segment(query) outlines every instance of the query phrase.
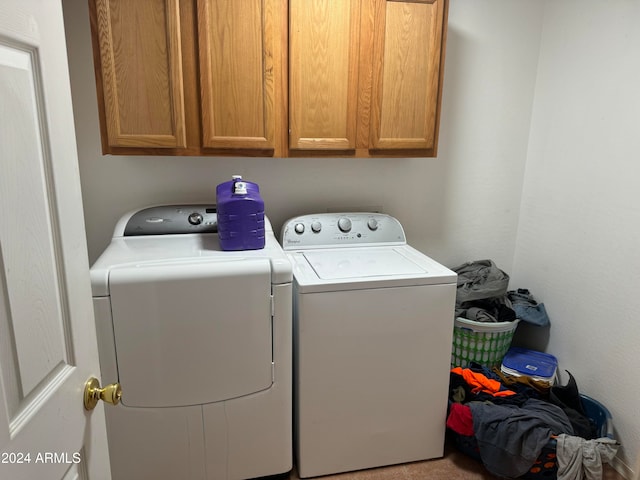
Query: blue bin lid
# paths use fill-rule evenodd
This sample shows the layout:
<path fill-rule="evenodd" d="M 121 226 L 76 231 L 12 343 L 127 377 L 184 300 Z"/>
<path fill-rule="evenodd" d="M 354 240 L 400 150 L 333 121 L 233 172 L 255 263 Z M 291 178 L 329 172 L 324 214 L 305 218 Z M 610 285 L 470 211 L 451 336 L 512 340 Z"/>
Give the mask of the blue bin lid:
<path fill-rule="evenodd" d="M 555 356 L 545 353 L 526 349 L 518 347 L 511 347 L 503 358 L 502 365 L 507 368 L 514 370 L 525 375 L 543 377 L 548 378 L 553 377 L 556 371 L 558 362 Z"/>

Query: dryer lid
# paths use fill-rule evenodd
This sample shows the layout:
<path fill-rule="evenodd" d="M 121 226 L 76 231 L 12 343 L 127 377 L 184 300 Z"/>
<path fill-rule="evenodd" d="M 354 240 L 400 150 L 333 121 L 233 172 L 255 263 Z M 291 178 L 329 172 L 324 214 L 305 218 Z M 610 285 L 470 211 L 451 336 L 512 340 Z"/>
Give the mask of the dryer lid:
<path fill-rule="evenodd" d="M 368 277 L 414 275 L 427 273 L 424 268 L 407 258 L 394 249 L 386 248 L 366 248 L 362 249 L 345 249 L 325 251 L 312 251 L 304 252 L 303 255 L 320 279 L 327 280 L 348 279 Z"/>

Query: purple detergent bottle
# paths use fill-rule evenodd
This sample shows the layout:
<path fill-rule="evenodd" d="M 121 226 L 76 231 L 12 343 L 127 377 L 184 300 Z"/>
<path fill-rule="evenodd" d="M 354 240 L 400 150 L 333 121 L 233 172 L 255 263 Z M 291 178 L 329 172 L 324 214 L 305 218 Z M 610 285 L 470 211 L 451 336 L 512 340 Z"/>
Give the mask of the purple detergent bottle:
<path fill-rule="evenodd" d="M 229 251 L 263 249 L 265 244 L 264 202 L 259 193 L 259 186 L 255 183 L 243 180 L 240 175 L 233 175 L 232 180 L 219 184 L 216 188 L 217 218 L 219 239 L 222 250 Z"/>

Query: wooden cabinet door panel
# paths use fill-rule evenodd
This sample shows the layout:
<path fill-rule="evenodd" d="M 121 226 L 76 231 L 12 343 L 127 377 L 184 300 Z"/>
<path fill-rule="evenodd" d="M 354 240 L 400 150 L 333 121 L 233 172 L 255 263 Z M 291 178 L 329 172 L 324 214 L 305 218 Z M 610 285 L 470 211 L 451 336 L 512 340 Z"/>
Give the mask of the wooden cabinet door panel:
<path fill-rule="evenodd" d="M 293 149 L 310 150 L 354 150 L 356 143 L 356 115 L 358 83 L 358 65 L 360 0 L 339 1 L 331 0 L 289 0 L 289 71 L 290 91 L 289 95 L 290 129 L 289 147 Z"/>
<path fill-rule="evenodd" d="M 276 125 L 276 77 L 279 68 L 280 14 L 281 3 L 276 0 L 198 0 L 198 27 L 202 105 L 203 146 L 210 148 L 274 149 Z"/>
<path fill-rule="evenodd" d="M 441 62 L 445 9 L 444 0 L 400 1 L 378 0 L 376 6 L 374 39 L 373 91 L 372 95 L 370 147 L 374 149 L 419 149 L 435 151 L 437 140 L 437 130 L 439 110 L 441 71 Z"/>
<path fill-rule="evenodd" d="M 92 15 L 94 31 L 97 30 L 101 75 L 97 76 L 99 94 L 103 94 L 107 136 L 109 147 L 160 147 L 173 148 L 186 146 L 181 52 L 178 0 L 139 0 L 133 1 L 111 0 L 96 0 L 90 5 L 96 10 Z"/>

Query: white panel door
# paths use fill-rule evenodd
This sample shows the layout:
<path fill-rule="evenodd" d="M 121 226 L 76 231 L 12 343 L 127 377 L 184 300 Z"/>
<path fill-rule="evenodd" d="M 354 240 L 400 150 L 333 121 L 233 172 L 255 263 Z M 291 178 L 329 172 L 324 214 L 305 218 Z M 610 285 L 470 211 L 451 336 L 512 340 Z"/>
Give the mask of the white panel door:
<path fill-rule="evenodd" d="M 91 413 L 84 410 L 82 399 L 84 383 L 91 376 L 99 377 L 99 371 L 75 141 L 61 3 L 48 0 L 3 0 L 0 4 L 0 479 L 61 479 L 90 478 L 94 480 L 110 478 L 102 404 Z"/>

